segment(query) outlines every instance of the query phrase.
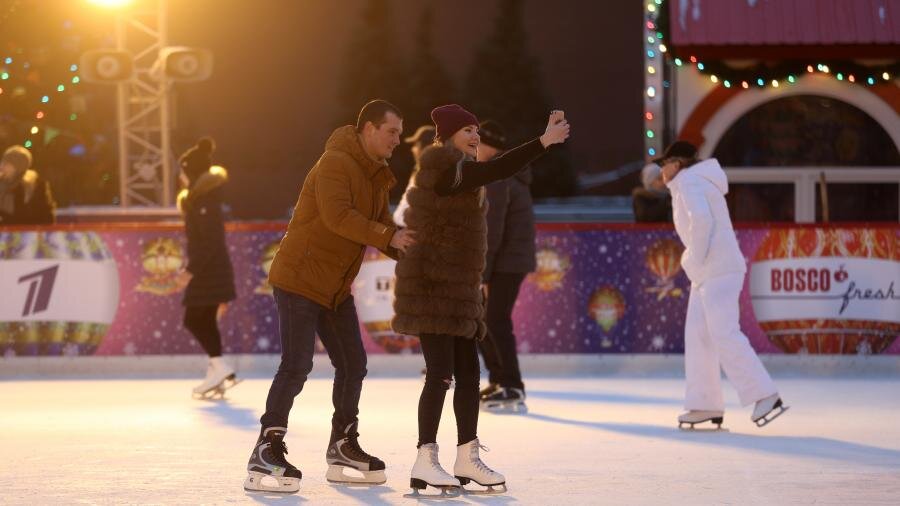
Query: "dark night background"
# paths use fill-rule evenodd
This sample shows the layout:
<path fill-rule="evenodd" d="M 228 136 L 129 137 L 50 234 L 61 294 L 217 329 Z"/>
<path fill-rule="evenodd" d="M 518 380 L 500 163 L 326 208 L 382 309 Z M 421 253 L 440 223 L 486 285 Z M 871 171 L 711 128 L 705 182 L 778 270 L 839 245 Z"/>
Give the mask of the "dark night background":
<path fill-rule="evenodd" d="M 509 0 L 459 0 L 452 2 L 426 2 L 414 0 L 301 0 L 169 0 L 169 44 L 202 47 L 213 51 L 216 65 L 209 81 L 176 85 L 177 121 L 172 139 L 176 156 L 200 135 L 212 134 L 219 145 L 214 161 L 229 168 L 232 178 L 227 197 L 235 219 L 284 218 L 294 203 L 306 172 L 321 154 L 326 138 L 335 127 L 356 121 L 353 114 L 363 102 L 349 97 L 379 95 L 404 107 L 407 134 L 430 120 L 400 84 L 441 77 L 423 70 L 423 48 L 430 39 L 432 64 L 449 74 L 449 87 L 420 82 L 436 98 L 443 95 L 470 108 L 483 119 L 504 99 L 528 93 L 519 86 L 509 89 L 510 60 L 494 57 L 504 50 L 491 42 L 498 25 L 526 39 L 512 51 L 533 62 L 533 87 L 545 99 L 523 104 L 522 114 L 554 108 L 565 110 L 574 132 L 561 159 L 549 161 L 533 190 L 537 197 L 575 194 L 574 174 L 605 171 L 642 158 L 642 3 L 636 2 Z M 109 205 L 117 195 L 113 87 L 83 83 L 69 93 L 85 106 L 78 120 L 61 126 L 61 136 L 45 146 L 35 145 L 36 167 L 50 178 L 62 206 L 76 204 Z M 44 65 L 44 74 L 24 85 L 25 97 L 53 81 L 52 72 L 76 62 L 81 51 L 112 44 L 113 15 L 81 0 L 1 0 L 0 9 L 0 56 L 20 50 L 35 61 L 34 70 Z M 18 143 L 33 114 L 14 102 L 9 92 L 0 94 L 0 144 Z M 398 66 L 380 76 L 362 72 L 390 83 L 369 83 L 346 76 L 360 75 L 358 61 L 393 60 Z M 412 165 L 405 144 L 396 151 L 392 165 L 403 183 Z M 507 125 L 519 138 L 538 135 L 544 126 L 523 120 L 520 125 Z M 431 8 L 432 26 L 421 27 L 424 9 Z M 85 155 L 71 155 L 71 145 L 86 144 Z M 385 23 L 378 26 L 363 22 L 365 12 Z M 626 193 L 629 185 L 608 187 L 607 192 Z M 50 103 L 61 109 L 68 104 Z"/>

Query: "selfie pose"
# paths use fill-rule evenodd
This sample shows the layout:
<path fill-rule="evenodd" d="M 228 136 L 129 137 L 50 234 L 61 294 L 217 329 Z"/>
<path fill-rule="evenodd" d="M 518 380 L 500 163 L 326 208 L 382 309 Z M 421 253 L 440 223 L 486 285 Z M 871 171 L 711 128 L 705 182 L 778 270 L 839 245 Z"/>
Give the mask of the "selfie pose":
<path fill-rule="evenodd" d="M 403 334 L 420 336 L 422 350 L 426 363 L 426 376 L 418 407 L 418 454 L 411 473 L 411 486 L 415 492 L 429 485 L 458 494 L 460 486 L 473 481 L 494 491 L 493 486 L 505 486 L 505 477 L 485 465 L 480 458 L 481 443 L 477 435 L 480 374 L 476 341 L 485 337 L 484 304 L 481 286 L 487 248 L 485 185 L 514 175 L 546 151 L 549 146 L 562 142 L 569 136 L 569 126 L 560 112 L 554 112 L 543 135 L 487 162 L 476 162 L 479 139 L 477 117 L 457 104 L 436 107 L 431 113 L 436 129 L 436 145 L 426 148 L 420 157 L 419 168 L 406 194 L 409 206 L 404 215 L 407 226 L 415 233 L 416 241 L 400 258 L 396 270 L 394 330 Z M 457 449 L 453 475 L 445 472 L 438 459 L 437 432 L 446 393 L 453 379 L 455 383 L 453 404 L 457 425 Z"/>

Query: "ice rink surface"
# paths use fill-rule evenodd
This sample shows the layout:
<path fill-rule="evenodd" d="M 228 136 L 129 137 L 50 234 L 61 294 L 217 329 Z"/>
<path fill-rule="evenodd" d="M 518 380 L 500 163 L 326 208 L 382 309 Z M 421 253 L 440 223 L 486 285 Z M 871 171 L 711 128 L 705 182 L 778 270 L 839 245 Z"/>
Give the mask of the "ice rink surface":
<path fill-rule="evenodd" d="M 527 378 L 529 414 L 525 415 L 481 414 L 479 436 L 491 451 L 482 456 L 487 464 L 508 476 L 509 493 L 497 496 L 464 496 L 444 503 L 566 505 L 597 504 L 897 504 L 900 499 L 900 378 L 775 378 L 790 410 L 766 428 L 756 428 L 749 420 L 750 409 L 738 407 L 734 391 L 727 387 L 726 432 L 682 432 L 674 422 L 681 409 L 683 380 L 679 378 Z M 0 504 L 415 504 L 416 500 L 404 498 L 416 450 L 416 408 L 421 378 L 367 379 L 363 389 L 360 430 L 362 447 L 387 462 L 387 484 L 369 488 L 330 485 L 324 478 L 330 412 L 330 380 L 311 379 L 295 403 L 287 439 L 289 459 L 305 473 L 300 492 L 292 496 L 244 492 L 245 464 L 256 437 L 270 379 L 253 378 L 237 386 L 226 401 L 199 401 L 189 398 L 195 380 L 7 380 L 0 384 Z M 439 436 L 443 467 L 452 470 L 456 443 L 450 391 Z"/>

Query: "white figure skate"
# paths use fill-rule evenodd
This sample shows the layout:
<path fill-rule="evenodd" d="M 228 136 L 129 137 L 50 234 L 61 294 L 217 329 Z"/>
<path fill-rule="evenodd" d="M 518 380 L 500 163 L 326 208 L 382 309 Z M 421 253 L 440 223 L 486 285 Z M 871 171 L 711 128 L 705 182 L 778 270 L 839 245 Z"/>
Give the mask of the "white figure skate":
<path fill-rule="evenodd" d="M 442 468 L 438 459 L 438 446 L 435 442 L 419 446 L 417 458 L 411 472 L 410 486 L 413 492 L 404 496 L 411 498 L 446 498 L 459 496 L 461 491 L 460 481 L 453 477 Z M 440 494 L 420 494 L 419 490 L 425 490 L 429 486 L 440 489 Z"/>
<path fill-rule="evenodd" d="M 686 430 L 726 431 L 728 429 L 722 429 L 722 424 L 724 420 L 724 412 L 720 411 L 691 410 L 678 416 L 679 429 Z M 699 424 L 709 422 L 716 425 L 716 428 L 695 429 L 695 425 Z"/>
<path fill-rule="evenodd" d="M 457 446 L 457 456 L 454 468 L 454 474 L 461 484 L 465 493 L 472 494 L 499 494 L 507 491 L 504 476 L 486 466 L 480 458 L 480 448 L 489 451 L 487 447 L 481 445 L 477 438 L 468 443 Z M 471 481 L 488 488 L 482 490 L 470 490 L 463 487 Z M 502 487 L 497 490 L 493 487 Z"/>
<path fill-rule="evenodd" d="M 751 420 L 759 427 L 763 427 L 785 412 L 789 407 L 784 405 L 778 393 L 772 395 L 756 402 L 754 410 L 751 416 Z"/>
<path fill-rule="evenodd" d="M 235 386 L 241 381 L 236 376 L 234 369 L 221 357 L 210 358 L 205 378 L 201 384 L 193 388 L 193 397 L 196 399 L 207 399 L 224 398 L 225 391 Z"/>

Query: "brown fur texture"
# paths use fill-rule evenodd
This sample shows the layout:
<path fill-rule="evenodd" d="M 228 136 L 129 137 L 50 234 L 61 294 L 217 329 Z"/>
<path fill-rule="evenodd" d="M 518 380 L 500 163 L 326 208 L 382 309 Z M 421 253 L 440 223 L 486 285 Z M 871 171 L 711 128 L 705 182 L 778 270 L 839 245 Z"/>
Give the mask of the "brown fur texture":
<path fill-rule="evenodd" d="M 416 233 L 416 243 L 400 259 L 396 268 L 396 277 L 393 327 L 395 331 L 410 335 L 435 334 L 482 339 L 486 332 L 481 281 L 487 248 L 486 233 L 486 206 L 483 189 L 442 197 L 435 193 L 434 186 L 445 170 L 457 170 L 463 154 L 451 147 L 431 146 L 424 151 L 420 159 L 419 168 L 407 193 L 410 208 L 405 212 L 406 225 Z"/>

